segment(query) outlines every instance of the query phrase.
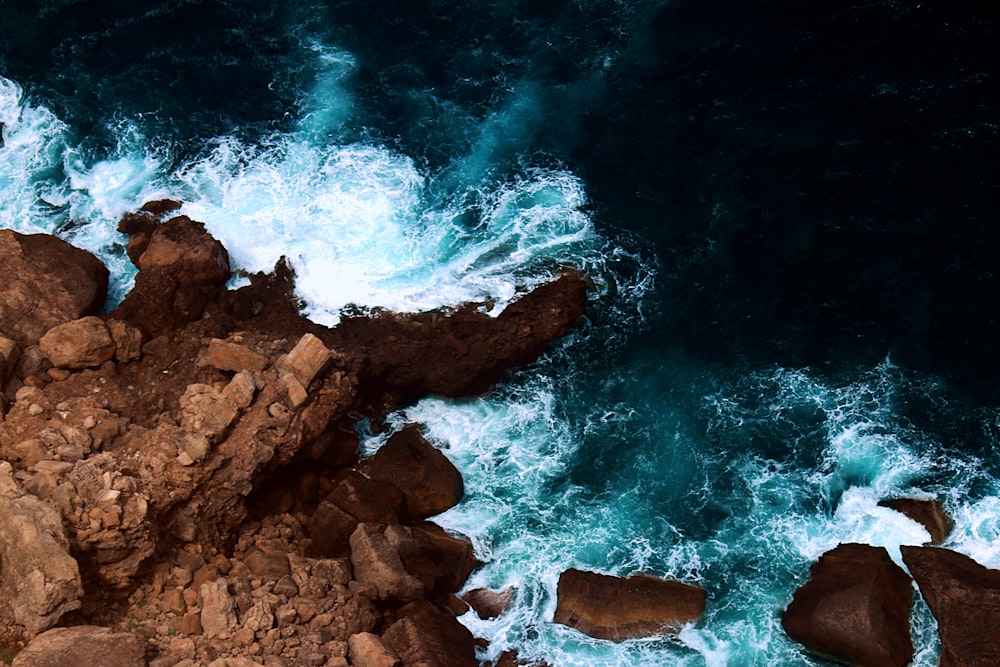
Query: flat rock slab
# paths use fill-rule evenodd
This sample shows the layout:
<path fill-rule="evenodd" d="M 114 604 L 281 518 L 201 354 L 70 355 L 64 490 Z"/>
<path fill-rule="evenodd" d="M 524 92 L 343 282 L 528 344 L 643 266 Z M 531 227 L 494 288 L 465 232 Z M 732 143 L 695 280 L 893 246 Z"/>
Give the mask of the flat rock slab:
<path fill-rule="evenodd" d="M 1000 665 L 1000 570 L 988 569 L 964 555 L 943 548 L 902 546 L 901 550 L 904 562 L 913 575 L 938 622 L 942 648 L 940 667 L 954 667 Z"/>
<path fill-rule="evenodd" d="M 873 667 L 903 667 L 909 664 L 914 653 L 909 631 L 909 620 L 912 591 L 911 579 L 892 561 L 884 548 L 849 543 L 839 545 L 822 556 L 812 567 L 809 581 L 797 590 L 781 621 L 788 636 L 816 654 L 842 662 Z"/>
<path fill-rule="evenodd" d="M 36 637 L 13 660 L 12 667 L 78 667 L 83 664 L 105 667 L 145 667 L 144 644 L 139 636 L 128 633 L 115 632 L 108 628 L 96 626 L 76 626 L 65 628 L 55 628 Z"/>
<path fill-rule="evenodd" d="M 570 569 L 561 574 L 558 585 L 558 604 L 553 621 L 578 629 L 594 638 L 617 640 L 656 635 L 678 630 L 684 624 L 698 620 L 704 612 L 706 593 L 704 589 L 679 582 L 642 575 L 635 575 L 626 579 L 596 573 Z"/>

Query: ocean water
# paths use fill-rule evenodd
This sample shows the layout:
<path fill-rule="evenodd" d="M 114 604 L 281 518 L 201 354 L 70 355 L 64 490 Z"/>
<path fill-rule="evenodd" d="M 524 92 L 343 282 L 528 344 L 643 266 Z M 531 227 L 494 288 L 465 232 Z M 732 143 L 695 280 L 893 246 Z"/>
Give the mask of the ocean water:
<path fill-rule="evenodd" d="M 513 588 L 513 608 L 495 620 L 460 619 L 490 643 L 483 660 L 510 648 L 550 665 L 821 665 L 781 632 L 780 614 L 820 553 L 846 540 L 884 546 L 898 562 L 900 545 L 927 541 L 924 528 L 877 502 L 899 496 L 939 498 L 957 523 L 945 546 L 1000 568 L 1000 369 L 996 211 L 1000 209 L 1000 102 L 995 51 L 997 9 L 985 2 L 788 3 L 771 1 L 609 0 L 458 2 L 76 2 L 0 3 L 0 227 L 54 233 L 99 255 L 113 273 L 109 308 L 128 291 L 133 275 L 116 220 L 149 199 L 173 197 L 226 244 L 237 268 L 268 271 L 283 254 L 292 261 L 308 316 L 333 326 L 345 309 L 415 310 L 493 299 L 493 312 L 573 264 L 591 279 L 587 316 L 578 330 L 482 398 L 457 402 L 428 397 L 389 416 L 391 429 L 416 420 L 466 477 L 466 498 L 435 521 L 472 541 L 482 563 L 467 587 Z M 618 642 L 599 641 L 552 622 L 558 574 L 569 566 L 620 575 L 642 572 L 699 584 L 708 590 L 707 614 L 675 635 Z M 913 607 L 914 665 L 935 665 L 938 651 L 934 618 L 918 595 Z M 373 452 L 386 437 L 365 434 L 363 449 Z"/>

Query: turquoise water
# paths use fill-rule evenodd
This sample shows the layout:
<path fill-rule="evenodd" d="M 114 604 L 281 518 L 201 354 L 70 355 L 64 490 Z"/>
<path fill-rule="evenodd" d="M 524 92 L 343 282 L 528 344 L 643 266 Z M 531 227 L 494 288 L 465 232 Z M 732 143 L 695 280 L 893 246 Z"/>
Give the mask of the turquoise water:
<path fill-rule="evenodd" d="M 898 563 L 898 546 L 928 540 L 925 529 L 877 503 L 899 495 L 940 498 L 957 525 L 946 546 L 1000 568 L 1000 471 L 994 321 L 988 311 L 995 233 L 983 232 L 993 208 L 991 148 L 992 61 L 980 60 L 976 38 L 992 25 L 988 11 L 948 15 L 970 53 L 946 52 L 965 68 L 954 74 L 918 48 L 902 60 L 864 58 L 892 36 L 909 48 L 928 38 L 958 50 L 946 29 L 928 32 L 939 15 L 907 15 L 904 31 L 868 28 L 904 20 L 876 2 L 859 15 L 735 3 L 719 15 L 688 3 L 583 2 L 395 5 L 391 3 L 104 3 L 100 12 L 76 2 L 6 7 L 9 29 L 0 40 L 0 227 L 55 233 L 100 255 L 114 275 L 109 306 L 126 294 L 134 274 L 115 226 L 119 217 L 150 199 L 172 197 L 227 245 L 236 267 L 268 271 L 282 254 L 291 260 L 308 316 L 333 326 L 345 307 L 419 310 L 493 298 L 492 313 L 570 264 L 584 269 L 592 283 L 585 322 L 541 359 L 479 399 L 458 402 L 429 397 L 390 416 L 390 430 L 412 420 L 460 467 L 467 498 L 435 521 L 472 541 L 481 562 L 467 586 L 515 589 L 512 610 L 492 621 L 461 617 L 474 633 L 490 640 L 484 659 L 510 648 L 553 665 L 819 665 L 782 634 L 779 615 L 819 554 L 846 540 L 884 546 Z M 606 643 L 552 622 L 558 574 L 569 566 L 620 575 L 644 572 L 698 584 L 709 590 L 706 616 L 674 636 Z M 914 603 L 915 665 L 937 664 L 936 624 L 919 596 Z M 835 103 L 843 95 L 894 106 L 897 132 L 877 108 Z M 842 49 L 822 31 L 846 29 Z M 385 435 L 364 437 L 364 451 L 375 451 Z M 960 200 L 961 222 L 947 218 Z"/>

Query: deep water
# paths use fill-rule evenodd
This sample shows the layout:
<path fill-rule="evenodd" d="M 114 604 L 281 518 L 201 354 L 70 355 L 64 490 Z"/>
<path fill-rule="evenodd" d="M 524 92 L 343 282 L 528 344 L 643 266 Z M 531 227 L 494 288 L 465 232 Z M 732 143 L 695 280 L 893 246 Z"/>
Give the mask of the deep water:
<path fill-rule="evenodd" d="M 436 520 L 472 540 L 482 564 L 468 586 L 514 587 L 514 607 L 496 620 L 461 619 L 491 643 L 484 659 L 510 648 L 553 665 L 819 665 L 780 629 L 780 613 L 818 555 L 844 540 L 885 546 L 898 561 L 898 546 L 926 541 L 925 530 L 877 501 L 901 495 L 940 498 L 957 523 L 946 545 L 1000 568 L 1000 319 L 997 314 L 1000 189 L 1000 96 L 995 39 L 1000 12 L 988 2 L 826 2 L 651 0 L 504 1 L 78 2 L 0 2 L 0 228 L 53 232 L 100 255 L 114 273 L 112 304 L 127 291 L 133 274 L 115 223 L 150 198 L 173 197 L 226 244 L 238 267 L 258 272 L 289 256 L 310 317 L 334 325 L 343 308 L 425 309 L 492 297 L 495 312 L 569 263 L 585 270 L 592 282 L 586 322 L 542 359 L 480 399 L 458 402 L 428 398 L 391 416 L 393 426 L 416 419 L 466 476 L 466 500 Z M 708 590 L 708 613 L 677 636 L 611 643 L 551 623 L 558 573 L 570 566 L 623 575 L 642 572 L 695 582 Z M 935 620 L 918 597 L 913 622 L 917 666 L 937 664 Z M 367 452 L 385 436 L 365 436 Z"/>

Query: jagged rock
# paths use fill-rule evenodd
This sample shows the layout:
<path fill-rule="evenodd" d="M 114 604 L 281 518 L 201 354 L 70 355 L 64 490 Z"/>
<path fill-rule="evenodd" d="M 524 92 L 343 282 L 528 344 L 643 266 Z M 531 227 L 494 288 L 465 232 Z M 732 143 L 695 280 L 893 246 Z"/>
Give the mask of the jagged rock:
<path fill-rule="evenodd" d="M 425 522 L 414 526 L 407 526 L 396 524 L 386 526 L 383 534 L 399 555 L 404 568 L 421 582 L 427 593 L 427 597 L 443 599 L 459 590 L 476 565 L 471 543 L 449 535 L 437 525 Z"/>
<path fill-rule="evenodd" d="M 227 371 L 240 371 L 247 370 L 255 372 L 262 372 L 269 364 L 269 359 L 265 356 L 251 350 L 243 345 L 218 339 L 211 339 L 204 362 L 220 370 Z"/>
<path fill-rule="evenodd" d="M 364 378 L 366 386 L 404 395 L 436 394 L 451 397 L 471 396 L 483 392 L 502 378 L 512 367 L 532 361 L 544 352 L 552 341 L 568 333 L 583 313 L 586 296 L 586 285 L 583 277 L 575 271 L 567 271 L 555 280 L 539 287 L 510 305 L 496 318 L 478 311 L 475 306 L 462 307 L 449 314 L 429 313 L 410 315 L 383 314 L 378 316 L 345 318 L 326 338 L 337 350 L 363 350 L 365 359 Z"/>
<path fill-rule="evenodd" d="M 386 600 L 391 599 L 406 602 L 422 599 L 429 592 L 423 582 L 405 569 L 396 546 L 385 536 L 385 526 L 361 523 L 350 536 L 351 558 L 356 580 L 375 587 L 379 599 Z"/>
<path fill-rule="evenodd" d="M 910 498 L 898 498 L 880 501 L 879 505 L 891 508 L 905 515 L 923 525 L 928 531 L 931 536 L 931 544 L 938 544 L 942 542 L 953 527 L 953 521 L 945 512 L 937 500 L 930 500 Z"/>
<path fill-rule="evenodd" d="M 912 587 L 909 577 L 892 561 L 884 548 L 851 543 L 839 545 L 826 553 L 812 566 L 809 581 L 797 590 L 782 619 L 782 624 L 789 637 L 816 653 L 843 662 L 874 667 L 902 667 L 912 660 L 913 648 L 909 632 L 909 621 Z"/>
<path fill-rule="evenodd" d="M 402 492 L 390 483 L 372 479 L 350 469 L 341 475 L 337 484 L 325 500 L 318 506 L 311 525 L 312 550 L 315 554 L 323 556 L 340 556 L 348 553 L 350 536 L 360 522 L 383 524 L 396 523 L 404 500 Z"/>
<path fill-rule="evenodd" d="M 129 254 L 139 269 L 133 288 L 112 315 L 137 326 L 150 336 L 163 334 L 200 318 L 206 306 L 218 300 L 225 292 L 224 284 L 230 275 L 228 254 L 223 246 L 206 232 L 203 225 L 184 216 L 178 216 L 158 225 L 154 217 L 135 214 L 123 218 L 118 229 L 130 233 Z"/>
<path fill-rule="evenodd" d="M 0 261 L 4 274 L 4 288 L 0 292 L 0 334 L 11 339 L 23 349 L 36 344 L 44 333 L 55 326 L 81 317 L 99 312 L 106 298 L 109 274 L 103 264 L 92 255 L 55 237 L 44 234 L 24 235 L 8 230 L 0 230 Z"/>
<path fill-rule="evenodd" d="M 40 632 L 54 625 L 64 613 L 79 608 L 83 591 L 77 562 L 69 554 L 68 543 L 60 516 L 52 506 L 35 497 L 21 492 L 13 478 L 11 464 L 0 460 L 0 598 L 4 601 L 0 608 L 0 621 L 7 625 L 15 623 L 24 627 L 29 634 Z"/>
<path fill-rule="evenodd" d="M 904 562 L 909 569 L 937 620 L 941 641 L 940 667 L 968 667 L 1000 664 L 1000 570 L 988 569 L 962 554 L 941 548 L 902 546 L 901 550 Z"/>
<path fill-rule="evenodd" d="M 377 635 L 365 632 L 352 635 L 348 640 L 348 654 L 353 667 L 400 667 L 401 663 L 399 659 L 382 641 Z"/>
<path fill-rule="evenodd" d="M 444 511 L 456 505 L 462 498 L 464 487 L 461 475 L 447 457 L 425 440 L 416 425 L 411 424 L 391 436 L 369 461 L 366 469 L 372 479 L 391 483 L 403 492 L 405 500 L 402 518 L 406 521 L 422 519 Z"/>
<path fill-rule="evenodd" d="M 142 332 L 137 328 L 123 321 L 111 318 L 105 321 L 115 346 L 114 358 L 119 362 L 123 363 L 139 359 L 142 354 Z"/>
<path fill-rule="evenodd" d="M 300 339 L 292 350 L 278 362 L 278 369 L 280 374 L 291 373 L 303 388 L 307 389 L 318 374 L 329 362 L 332 356 L 330 351 L 319 338 L 310 333 L 306 333 Z"/>
<path fill-rule="evenodd" d="M 20 356 L 20 350 L 16 343 L 12 340 L 0 335 L 0 392 L 2 390 L 13 373 L 18 360 Z"/>
<path fill-rule="evenodd" d="M 499 591 L 483 588 L 468 591 L 460 596 L 477 614 L 481 619 L 493 619 L 504 613 L 508 608 L 514 596 L 514 590 L 509 588 Z"/>
<path fill-rule="evenodd" d="M 398 613 L 399 619 L 382 633 L 382 643 L 401 658 L 403 665 L 433 665 L 437 667 L 477 667 L 479 663 L 475 655 L 475 641 L 470 631 L 452 616 L 439 611 L 429 602 L 422 600 L 405 605 Z"/>
<path fill-rule="evenodd" d="M 684 624 L 698 620 L 704 612 L 706 592 L 698 587 L 678 582 L 641 575 L 635 575 L 625 579 L 596 573 L 570 569 L 560 575 L 557 591 L 558 604 L 554 617 L 555 622 L 573 627 L 593 637 L 616 640 L 655 635 L 678 630 Z"/>
<path fill-rule="evenodd" d="M 210 637 L 214 637 L 231 630 L 236 626 L 237 618 L 233 599 L 228 592 L 225 579 L 220 578 L 200 584 L 198 600 L 201 611 L 200 621 L 204 634 Z"/>
<path fill-rule="evenodd" d="M 102 320 L 94 316 L 90 316 L 62 324 L 54 327 L 44 334 L 38 342 L 42 353 L 58 368 L 79 369 L 98 366 L 114 357 L 116 349 L 115 343 L 107 326 Z"/>
<path fill-rule="evenodd" d="M 179 400 L 181 412 L 181 427 L 189 431 L 202 435 L 212 442 L 218 441 L 239 415 L 239 409 L 235 402 L 209 385 L 193 384 L 188 386 Z"/>
<path fill-rule="evenodd" d="M 222 391 L 222 395 L 226 398 L 230 399 L 239 409 L 246 409 L 251 405 L 256 393 L 256 385 L 252 375 L 248 370 L 244 370 L 237 373 Z"/>
<path fill-rule="evenodd" d="M 145 667 L 144 644 L 139 636 L 129 633 L 115 632 L 108 628 L 95 626 L 76 626 L 64 628 L 55 628 L 37 636 L 14 659 L 11 667 L 78 667 L 83 664 L 105 667 Z"/>

